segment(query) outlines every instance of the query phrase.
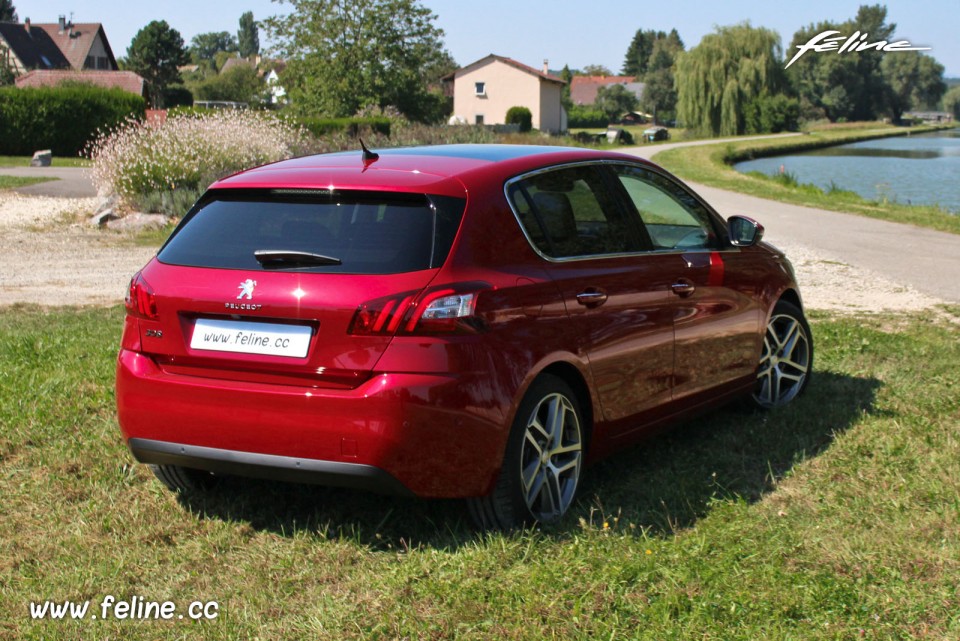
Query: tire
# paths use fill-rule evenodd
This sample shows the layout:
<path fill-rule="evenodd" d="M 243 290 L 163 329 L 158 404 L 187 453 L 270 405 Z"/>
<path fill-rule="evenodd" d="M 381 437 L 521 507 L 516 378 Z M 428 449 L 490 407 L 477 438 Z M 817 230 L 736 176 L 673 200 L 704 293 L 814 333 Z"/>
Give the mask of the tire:
<path fill-rule="evenodd" d="M 809 383 L 812 373 L 814 350 L 812 335 L 802 311 L 791 303 L 780 299 L 775 306 L 766 327 L 757 373 L 757 386 L 752 396 L 753 403 L 765 410 L 785 406 L 803 393 Z"/>
<path fill-rule="evenodd" d="M 545 523 L 560 520 L 573 504 L 581 476 L 584 451 L 584 434 L 582 414 L 577 396 L 561 378 L 544 374 L 536 380 L 525 395 L 512 425 L 503 463 L 495 488 L 489 495 L 467 500 L 471 515 L 481 529 L 507 530 L 538 522 Z"/>
<path fill-rule="evenodd" d="M 176 465 L 149 465 L 151 472 L 172 491 L 186 494 L 199 493 L 209 489 L 215 484 L 216 478 L 212 473 Z"/>

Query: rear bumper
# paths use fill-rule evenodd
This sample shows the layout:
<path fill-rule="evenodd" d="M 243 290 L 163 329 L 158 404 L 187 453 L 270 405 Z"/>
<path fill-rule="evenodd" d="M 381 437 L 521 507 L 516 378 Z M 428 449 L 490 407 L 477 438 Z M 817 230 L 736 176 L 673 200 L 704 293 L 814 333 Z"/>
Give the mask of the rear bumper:
<path fill-rule="evenodd" d="M 218 473 L 301 483 L 313 483 L 332 486 L 347 487 L 385 494 L 412 496 L 412 492 L 390 474 L 378 468 L 364 464 L 324 461 L 179 444 L 131 437 L 127 443 L 135 459 L 141 463 L 175 465 Z"/>
<path fill-rule="evenodd" d="M 489 373 L 462 374 L 382 373 L 351 391 L 223 380 L 166 372 L 143 353 L 122 349 L 118 357 L 116 382 L 118 418 L 123 436 L 134 455 L 140 462 L 177 465 L 239 475 L 362 488 L 387 493 L 449 498 L 479 496 L 490 492 L 499 471 L 509 430 L 501 407 L 490 399 Z"/>

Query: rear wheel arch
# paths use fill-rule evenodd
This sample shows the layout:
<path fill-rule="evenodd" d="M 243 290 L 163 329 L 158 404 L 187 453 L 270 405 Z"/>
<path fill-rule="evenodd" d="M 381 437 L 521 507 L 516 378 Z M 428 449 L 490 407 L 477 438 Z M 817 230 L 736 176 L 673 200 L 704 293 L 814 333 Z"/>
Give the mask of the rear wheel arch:
<path fill-rule="evenodd" d="M 545 374 L 554 376 L 564 381 L 576 394 L 583 420 L 583 434 L 585 449 L 589 449 L 594 427 L 594 405 L 588 384 L 580 370 L 572 364 L 564 361 L 558 361 L 541 370 L 533 380 L 536 380 Z"/>
<path fill-rule="evenodd" d="M 564 378 L 544 369 L 538 373 L 526 389 L 513 419 L 506 449 L 494 486 L 488 494 L 466 500 L 472 518 L 480 529 L 512 529 L 536 522 L 554 521 L 562 517 L 574 503 L 583 467 L 586 439 L 585 419 L 578 392 Z"/>

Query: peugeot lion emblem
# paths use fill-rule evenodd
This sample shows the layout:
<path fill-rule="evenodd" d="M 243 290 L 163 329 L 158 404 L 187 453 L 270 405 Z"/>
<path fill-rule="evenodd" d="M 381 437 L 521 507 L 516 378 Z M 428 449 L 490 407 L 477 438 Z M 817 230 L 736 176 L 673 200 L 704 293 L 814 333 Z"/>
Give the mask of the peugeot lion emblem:
<path fill-rule="evenodd" d="M 256 280 L 248 279 L 239 284 L 240 293 L 237 297 L 238 300 L 243 299 L 245 296 L 248 300 L 252 300 L 254 289 L 257 284 Z"/>

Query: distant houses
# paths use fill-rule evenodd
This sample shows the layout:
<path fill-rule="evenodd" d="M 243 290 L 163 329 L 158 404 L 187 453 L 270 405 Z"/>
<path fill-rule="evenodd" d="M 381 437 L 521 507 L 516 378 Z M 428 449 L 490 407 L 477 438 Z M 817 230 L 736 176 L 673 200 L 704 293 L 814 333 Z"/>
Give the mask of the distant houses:
<path fill-rule="evenodd" d="M 570 90 L 571 100 L 574 105 L 583 106 L 593 105 L 596 101 L 598 92 L 601 87 L 609 87 L 615 85 L 621 85 L 628 91 L 634 94 L 638 100 L 642 100 L 645 85 L 632 76 L 574 76 L 571 81 Z"/>
<path fill-rule="evenodd" d="M 140 75 L 127 71 L 119 71 L 116 59 L 101 23 L 74 23 L 60 15 L 58 23 L 33 23 L 28 19 L 22 23 L 0 22 L 0 64 L 5 64 L 13 73 L 17 87 L 54 86 L 66 81 L 78 81 L 105 87 L 117 87 L 143 96 L 144 82 Z"/>
<path fill-rule="evenodd" d="M 513 106 L 526 107 L 531 111 L 533 127 L 544 132 L 557 133 L 567 130 L 567 115 L 561 104 L 561 93 L 566 81 L 548 72 L 546 60 L 542 69 L 538 70 L 510 58 L 491 54 L 445 76 L 442 80 L 446 94 L 453 96 L 453 114 L 451 122 L 481 125 L 501 125 L 505 123 L 507 111 Z"/>

